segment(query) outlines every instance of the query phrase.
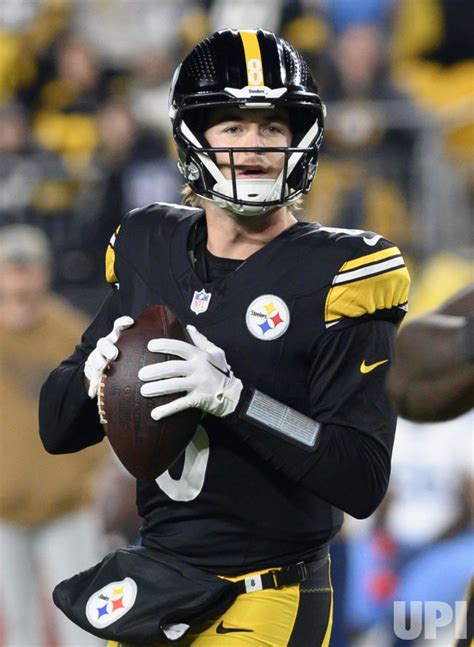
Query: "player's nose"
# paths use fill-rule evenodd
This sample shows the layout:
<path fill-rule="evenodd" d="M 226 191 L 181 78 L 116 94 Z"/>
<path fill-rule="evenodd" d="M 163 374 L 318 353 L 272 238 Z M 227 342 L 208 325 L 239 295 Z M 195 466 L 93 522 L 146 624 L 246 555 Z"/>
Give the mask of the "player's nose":
<path fill-rule="evenodd" d="M 249 124 L 242 136 L 242 146 L 249 147 L 253 147 L 257 148 L 263 146 L 263 137 L 260 129 L 258 124 Z"/>

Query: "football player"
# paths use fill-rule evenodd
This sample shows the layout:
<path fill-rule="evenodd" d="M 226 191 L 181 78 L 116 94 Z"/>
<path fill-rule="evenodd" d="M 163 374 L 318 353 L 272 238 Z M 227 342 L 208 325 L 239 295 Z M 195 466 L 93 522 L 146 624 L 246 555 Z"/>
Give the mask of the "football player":
<path fill-rule="evenodd" d="M 181 458 L 156 480 L 137 481 L 138 509 L 144 520 L 141 535 L 143 544 L 211 573 L 252 583 L 225 613 L 186 633 L 178 644 L 202 647 L 218 644 L 306 647 L 329 645 L 333 610 L 328 543 L 340 529 L 344 511 L 360 519 L 371 514 L 383 498 L 389 478 L 395 416 L 384 389 L 396 328 L 406 311 L 409 277 L 399 248 L 373 232 L 329 228 L 294 217 L 299 200 L 309 189 L 317 171 L 318 150 L 323 139 L 325 110 L 307 64 L 293 47 L 270 31 L 225 29 L 200 42 L 175 71 L 170 96 L 170 114 L 184 180 L 186 206 L 158 203 L 129 212 L 109 243 L 105 271 L 112 291 L 74 353 L 53 372 L 43 387 L 40 404 L 41 436 L 49 452 L 73 452 L 104 438 L 95 403 L 100 375 L 117 357 L 116 339 L 145 307 L 165 302 L 188 328 L 193 344 L 164 339 L 151 339 L 149 350 L 179 356 L 182 360 L 148 365 L 139 372 L 142 396 L 182 393 L 174 402 L 150 410 L 155 421 L 191 406 L 203 411 L 202 421 Z"/>

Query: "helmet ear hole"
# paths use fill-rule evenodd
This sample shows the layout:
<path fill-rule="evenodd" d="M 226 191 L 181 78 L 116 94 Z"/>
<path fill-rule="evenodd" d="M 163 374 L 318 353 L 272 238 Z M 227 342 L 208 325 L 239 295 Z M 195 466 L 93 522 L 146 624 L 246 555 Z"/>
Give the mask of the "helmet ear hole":
<path fill-rule="evenodd" d="M 189 183 L 193 182 L 199 179 L 200 173 L 198 167 L 192 162 L 188 164 L 183 164 L 180 160 L 178 163 L 178 168 L 179 170 L 186 180 L 188 184 Z"/>

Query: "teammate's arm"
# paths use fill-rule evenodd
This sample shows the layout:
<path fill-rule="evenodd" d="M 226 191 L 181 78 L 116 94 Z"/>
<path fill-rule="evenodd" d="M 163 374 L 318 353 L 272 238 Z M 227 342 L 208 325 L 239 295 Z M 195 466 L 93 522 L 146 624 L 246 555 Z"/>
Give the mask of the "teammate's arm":
<path fill-rule="evenodd" d="M 448 301 L 436 311 L 420 317 L 406 324 L 399 333 L 393 367 L 388 376 L 387 385 L 390 394 L 399 412 L 402 416 L 415 421 L 438 421 L 451 419 L 471 409 L 474 404 L 474 285 L 472 285 Z"/>

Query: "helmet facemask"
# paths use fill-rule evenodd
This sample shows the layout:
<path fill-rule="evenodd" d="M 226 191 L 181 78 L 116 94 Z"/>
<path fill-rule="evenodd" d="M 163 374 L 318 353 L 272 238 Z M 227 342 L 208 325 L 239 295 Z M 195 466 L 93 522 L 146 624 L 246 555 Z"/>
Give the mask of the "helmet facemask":
<path fill-rule="evenodd" d="M 308 191 L 317 169 L 317 150 L 322 134 L 316 118 L 302 136 L 294 135 L 292 146 L 268 147 L 211 147 L 204 137 L 201 130 L 191 129 L 186 120 L 186 111 L 183 111 L 185 116 L 175 121 L 175 136 L 178 146 L 180 160 L 178 166 L 186 181 L 197 195 L 216 204 L 220 207 L 242 216 L 255 216 L 295 202 L 300 196 Z M 277 178 L 256 178 L 247 179 L 237 178 L 235 157 L 238 153 L 280 153 L 283 157 L 283 167 Z M 225 177 L 216 162 L 218 153 L 225 153 L 229 156 L 230 178 Z"/>

